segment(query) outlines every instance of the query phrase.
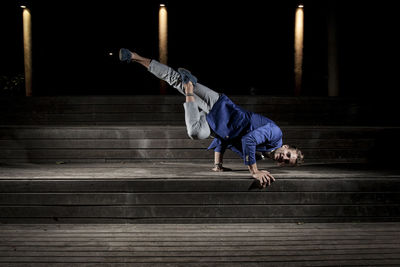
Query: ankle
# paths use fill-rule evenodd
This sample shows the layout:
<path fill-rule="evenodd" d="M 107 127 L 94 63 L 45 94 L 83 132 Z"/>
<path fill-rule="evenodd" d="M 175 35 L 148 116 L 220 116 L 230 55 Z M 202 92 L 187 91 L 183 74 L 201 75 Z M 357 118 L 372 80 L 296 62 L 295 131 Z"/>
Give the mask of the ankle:
<path fill-rule="evenodd" d="M 139 63 L 147 68 L 149 68 L 151 61 L 151 59 L 143 57 L 134 52 L 133 51 L 131 57 L 132 61 Z"/>
<path fill-rule="evenodd" d="M 193 95 L 193 86 L 192 82 L 189 81 L 188 83 L 184 85 L 185 94 L 187 95 L 189 94 Z"/>
<path fill-rule="evenodd" d="M 137 53 L 133 52 L 131 54 L 131 59 L 134 61 L 140 61 L 140 57 L 141 58 Z"/>

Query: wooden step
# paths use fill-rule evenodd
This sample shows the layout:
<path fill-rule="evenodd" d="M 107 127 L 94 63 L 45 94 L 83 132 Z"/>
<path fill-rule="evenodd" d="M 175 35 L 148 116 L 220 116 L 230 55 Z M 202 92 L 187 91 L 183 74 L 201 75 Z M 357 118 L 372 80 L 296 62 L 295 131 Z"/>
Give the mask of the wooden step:
<path fill-rule="evenodd" d="M 204 160 L 213 158 L 213 151 L 206 150 L 212 140 L 211 138 L 204 140 L 192 140 L 187 137 L 185 126 L 171 126 L 167 127 L 153 126 L 95 126 L 89 127 L 73 126 L 1 126 L 0 131 L 0 162 L 34 162 L 41 163 L 62 161 L 67 162 L 127 162 L 148 159 Z M 391 157 L 382 159 L 377 158 L 380 147 L 385 145 L 385 140 L 392 140 L 391 144 L 392 148 L 399 147 L 400 142 L 396 141 L 400 131 L 400 127 L 343 127 L 321 126 L 288 126 L 282 127 L 284 143 L 297 146 L 304 152 L 306 160 L 310 162 L 345 162 L 392 161 Z M 225 159 L 240 159 L 236 153 L 228 150 L 225 155 Z"/>
<path fill-rule="evenodd" d="M 271 266 L 275 267 L 296 266 L 395 266 L 400 263 L 400 245 L 398 241 L 400 230 L 399 223 L 380 223 L 309 223 L 301 224 L 289 223 L 183 224 L 51 224 L 30 225 L 22 224 L 0 225 L 0 265 L 11 266 L 107 266 L 216 266 Z"/>
<path fill-rule="evenodd" d="M 184 125 L 183 104 L 184 100 L 180 95 L 172 96 L 108 96 L 44 97 L 22 98 L 0 98 L 0 124 L 5 125 L 133 125 Z M 248 110 L 267 116 L 281 125 L 368 125 L 391 126 L 398 125 L 397 117 L 389 115 L 396 113 L 394 100 L 379 101 L 378 99 L 359 99 L 316 97 L 281 97 L 259 96 L 232 96 L 232 100 Z"/>
<path fill-rule="evenodd" d="M 400 221 L 400 172 L 395 169 L 372 169 L 367 166 L 350 164 L 308 165 L 296 168 L 278 168 L 271 165 L 259 165 L 261 169 L 266 168 L 275 176 L 276 182 L 264 189 L 259 188 L 243 164 L 230 162 L 225 165 L 233 168 L 233 172 L 217 173 L 210 171 L 212 164 L 200 163 L 181 163 L 170 161 L 159 162 L 155 161 L 144 163 L 116 164 L 63 164 L 59 165 L 39 164 L 3 165 L 0 177 L 0 223 L 52 223 L 56 222 L 69 223 L 121 223 L 131 222 L 152 223 L 169 222 L 196 223 L 227 222 L 231 223 L 248 222 L 340 222 L 363 221 Z"/>

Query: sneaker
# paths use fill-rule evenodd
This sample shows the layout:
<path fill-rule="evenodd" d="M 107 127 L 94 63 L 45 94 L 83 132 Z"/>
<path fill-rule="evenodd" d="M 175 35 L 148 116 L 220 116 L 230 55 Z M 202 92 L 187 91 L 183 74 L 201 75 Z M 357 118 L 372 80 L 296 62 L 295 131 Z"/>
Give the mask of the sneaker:
<path fill-rule="evenodd" d="M 121 48 L 119 51 L 119 57 L 120 61 L 126 62 L 129 63 L 132 61 L 132 54 L 129 50 L 125 48 Z"/>
<path fill-rule="evenodd" d="M 191 72 L 183 68 L 178 68 L 178 72 L 180 73 L 183 83 L 183 84 L 187 84 L 190 80 L 192 82 L 193 86 L 195 86 L 197 82 L 197 78 L 193 75 L 192 76 Z"/>

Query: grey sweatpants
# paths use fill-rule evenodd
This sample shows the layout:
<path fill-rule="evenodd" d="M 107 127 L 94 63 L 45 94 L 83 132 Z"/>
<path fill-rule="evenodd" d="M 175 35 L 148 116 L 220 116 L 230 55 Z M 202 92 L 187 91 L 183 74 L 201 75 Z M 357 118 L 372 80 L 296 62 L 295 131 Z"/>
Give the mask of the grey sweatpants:
<path fill-rule="evenodd" d="M 206 120 L 206 116 L 210 111 L 219 98 L 219 94 L 218 93 L 199 83 L 194 86 L 194 94 L 195 102 L 188 102 L 184 103 L 185 116 L 185 120 L 188 134 L 191 139 L 205 139 L 209 137 L 211 132 L 210 128 Z M 157 77 L 163 80 L 176 89 L 182 94 L 185 95 L 184 88 L 180 74 L 172 68 L 161 63 L 155 60 L 152 60 L 149 66 L 148 70 Z"/>

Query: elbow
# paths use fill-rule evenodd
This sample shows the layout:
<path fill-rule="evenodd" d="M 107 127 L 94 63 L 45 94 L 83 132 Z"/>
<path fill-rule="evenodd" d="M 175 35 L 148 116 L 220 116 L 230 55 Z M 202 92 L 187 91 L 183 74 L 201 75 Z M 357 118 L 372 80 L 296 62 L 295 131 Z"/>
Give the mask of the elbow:
<path fill-rule="evenodd" d="M 243 145 L 248 146 L 254 146 L 256 145 L 256 141 L 253 137 L 249 136 L 244 136 L 246 137 L 242 137 L 241 141 Z"/>

